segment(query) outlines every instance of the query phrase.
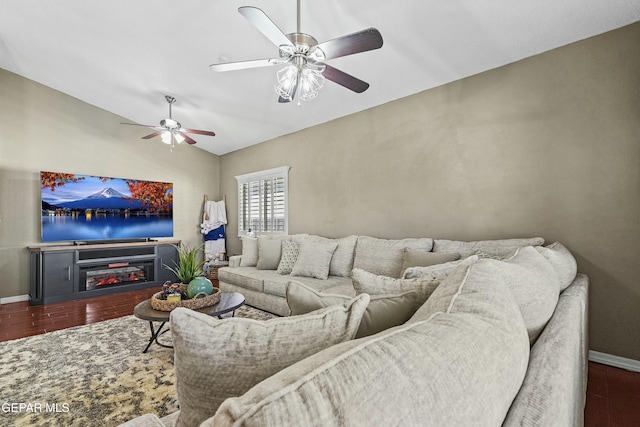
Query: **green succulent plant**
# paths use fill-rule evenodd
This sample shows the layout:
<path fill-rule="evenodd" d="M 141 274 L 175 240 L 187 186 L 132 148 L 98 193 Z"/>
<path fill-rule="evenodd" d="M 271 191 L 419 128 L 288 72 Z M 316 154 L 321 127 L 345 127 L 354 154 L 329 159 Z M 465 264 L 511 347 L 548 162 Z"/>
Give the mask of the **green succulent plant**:
<path fill-rule="evenodd" d="M 203 268 L 204 263 L 202 253 L 202 246 L 192 247 L 187 244 L 183 244 L 180 246 L 174 245 L 178 253 L 178 262 L 173 261 L 175 268 L 163 263 L 163 267 L 173 272 L 176 276 L 180 283 L 187 284 L 197 277 L 204 275 Z"/>

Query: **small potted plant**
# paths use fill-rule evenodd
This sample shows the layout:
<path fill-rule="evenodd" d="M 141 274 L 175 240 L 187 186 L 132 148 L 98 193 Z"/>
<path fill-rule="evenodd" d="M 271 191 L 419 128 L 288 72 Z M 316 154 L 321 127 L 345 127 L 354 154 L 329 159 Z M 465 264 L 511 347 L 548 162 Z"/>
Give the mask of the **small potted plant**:
<path fill-rule="evenodd" d="M 203 268 L 204 263 L 201 251 L 201 247 L 192 247 L 187 244 L 184 244 L 180 246 L 175 246 L 178 253 L 178 262 L 174 262 L 175 268 L 163 263 L 163 267 L 166 268 L 174 273 L 180 283 L 187 285 L 195 278 L 204 275 Z"/>

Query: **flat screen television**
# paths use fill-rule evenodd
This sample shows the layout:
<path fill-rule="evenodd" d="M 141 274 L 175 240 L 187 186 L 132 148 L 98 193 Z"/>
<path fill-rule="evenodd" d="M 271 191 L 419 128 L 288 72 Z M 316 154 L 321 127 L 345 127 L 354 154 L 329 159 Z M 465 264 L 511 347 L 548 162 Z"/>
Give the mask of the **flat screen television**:
<path fill-rule="evenodd" d="M 173 187 L 171 183 L 130 179 L 42 171 L 40 174 L 41 188 L 42 222 L 41 235 L 43 242 L 72 241 L 76 242 L 95 241 L 128 241 L 173 236 Z"/>

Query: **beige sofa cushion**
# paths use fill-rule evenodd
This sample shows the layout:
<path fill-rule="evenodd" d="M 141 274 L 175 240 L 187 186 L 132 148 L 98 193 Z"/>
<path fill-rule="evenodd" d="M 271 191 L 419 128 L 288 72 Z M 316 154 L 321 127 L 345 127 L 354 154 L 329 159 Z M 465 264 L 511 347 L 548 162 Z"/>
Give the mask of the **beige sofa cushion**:
<path fill-rule="evenodd" d="M 258 241 L 258 260 L 256 266 L 258 269 L 265 270 L 276 270 L 280 261 L 282 249 L 281 249 L 283 238 L 260 238 Z"/>
<path fill-rule="evenodd" d="M 479 259 L 478 255 L 472 255 L 461 260 L 447 262 L 425 267 L 415 266 L 417 267 L 410 267 L 405 270 L 403 277 L 405 279 L 437 279 L 441 280 L 443 279 L 460 265 L 470 265 L 478 261 Z"/>
<path fill-rule="evenodd" d="M 505 261 L 490 259 L 483 259 L 471 265 L 482 264 L 483 267 L 490 266 L 495 273 L 495 277 L 486 277 L 486 281 L 499 280 L 507 284 L 510 291 L 517 303 L 527 329 L 531 344 L 533 344 L 554 312 L 558 299 L 559 290 L 558 278 L 550 263 L 533 247 L 517 248 L 514 253 Z M 433 312 L 439 309 L 432 306 L 437 303 L 435 291 L 424 305 L 417 311 L 412 321 L 426 318 Z"/>
<path fill-rule="evenodd" d="M 382 239 L 366 236 L 359 236 L 357 242 L 353 268 L 359 268 L 378 275 L 399 278 L 402 272 L 403 256 L 405 248 L 427 251 L 431 251 L 433 244 L 433 239 L 429 238 L 410 238 L 399 240 L 392 240 Z"/>
<path fill-rule="evenodd" d="M 195 426 L 214 414 L 220 404 L 229 397 L 241 395 L 256 384 L 288 366 L 325 348 L 353 338 L 356 332 L 369 301 L 369 295 L 360 295 L 342 305 L 336 305 L 307 315 L 273 319 L 266 322 L 240 318 L 230 318 L 222 320 L 180 307 L 171 312 L 170 321 L 173 339 L 177 396 L 180 406 L 177 426 Z"/>
<path fill-rule="evenodd" d="M 402 276 L 406 270 L 411 267 L 426 267 L 445 263 L 461 259 L 459 254 L 438 253 L 419 250 L 414 250 L 405 248 L 403 255 Z"/>
<path fill-rule="evenodd" d="M 532 344 L 534 343 L 555 311 L 559 295 L 559 280 L 556 272 L 549 261 L 544 257 L 532 246 L 517 249 L 513 256 L 503 262 L 497 261 L 492 261 L 501 265 L 501 273 L 507 282 L 518 304 L 526 326 Z"/>
<path fill-rule="evenodd" d="M 258 260 L 258 238 L 241 237 L 242 249 L 242 256 L 240 260 L 240 267 L 256 267 Z"/>
<path fill-rule="evenodd" d="M 403 324 L 409 319 L 418 308 L 417 299 L 417 292 L 409 291 L 396 295 L 374 295 L 370 297 L 370 302 L 364 314 L 356 336 L 358 338 L 375 334 L 389 328 Z M 349 296 L 319 292 L 301 283 L 291 281 L 287 288 L 287 302 L 291 311 L 291 315 L 298 315 L 307 313 L 336 304 L 343 304 L 351 299 Z"/>
<path fill-rule="evenodd" d="M 493 240 L 473 241 L 469 242 L 438 239 L 434 240 L 433 252 L 458 253 L 464 258 L 474 254 L 480 253 L 484 255 L 499 257 L 508 255 L 519 247 L 530 246 L 539 246 L 544 244 L 544 239 L 540 237 L 532 238 L 506 239 Z"/>
<path fill-rule="evenodd" d="M 318 291 L 323 291 L 337 286 L 348 285 L 352 287 L 350 278 L 348 278 L 337 276 L 330 276 L 325 280 L 318 279 L 310 277 L 303 277 L 299 276 L 293 277 L 289 275 L 284 275 L 274 274 L 264 278 L 263 283 L 264 290 L 262 291 L 265 293 L 282 297 L 286 297 L 287 284 L 292 280 L 302 283 Z"/>
<path fill-rule="evenodd" d="M 310 425 L 389 426 L 500 426 L 524 378 L 529 356 L 529 341 L 518 307 L 505 282 L 496 276 L 495 266 L 478 263 L 455 271 L 439 286 L 427 303 L 439 293 L 435 307 L 443 309 L 431 312 L 425 320 L 401 325 L 365 339 L 349 341 L 324 350 L 289 367 L 259 384 L 240 397 L 229 399 L 222 404 L 214 417 L 204 422 L 202 427 L 239 425 L 248 426 Z"/>
<path fill-rule="evenodd" d="M 218 270 L 218 279 L 222 282 L 234 284 L 241 287 L 259 292 L 264 292 L 264 279 L 271 276 L 272 271 L 268 270 L 259 270 L 255 267 L 236 267 L 232 268 L 228 267 L 223 267 Z"/>
<path fill-rule="evenodd" d="M 365 293 L 370 295 L 389 294 L 398 294 L 413 290 L 417 292 L 417 302 L 418 306 L 422 305 L 433 292 L 442 280 L 430 278 L 424 279 L 396 279 L 384 276 L 379 276 L 357 268 L 352 271 L 353 286 L 357 294 Z"/>
<path fill-rule="evenodd" d="M 318 241 L 306 240 L 301 243 L 299 253 L 291 272 L 291 276 L 296 276 L 311 277 L 323 280 L 328 279 L 331 259 L 338 245 L 337 242 L 326 239 L 326 241 Z"/>
<path fill-rule="evenodd" d="M 577 274 L 577 263 L 574 257 L 566 247 L 559 242 L 555 242 L 545 247 L 541 246 L 536 248 L 551 264 L 556 271 L 559 279 L 560 287 L 561 292 L 565 290 L 574 280 Z"/>

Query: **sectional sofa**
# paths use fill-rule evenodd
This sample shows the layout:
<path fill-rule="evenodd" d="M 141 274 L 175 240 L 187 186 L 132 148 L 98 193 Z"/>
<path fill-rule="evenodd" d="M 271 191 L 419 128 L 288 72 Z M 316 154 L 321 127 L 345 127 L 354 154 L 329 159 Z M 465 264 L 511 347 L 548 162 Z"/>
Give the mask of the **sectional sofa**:
<path fill-rule="evenodd" d="M 571 253 L 559 242 L 544 247 L 542 238 L 465 242 L 424 238 L 388 240 L 364 236 L 329 239 L 317 236 L 297 235 L 244 241 L 242 256 L 232 258 L 230 267 L 218 270 L 221 290 L 242 292 L 249 304 L 287 317 L 260 322 L 237 318 L 218 320 L 182 308 L 171 313 L 178 397 L 182 410 L 160 420 L 150 413 L 129 422 L 128 426 L 220 426 L 343 425 L 500 426 L 581 426 L 586 396 L 588 277 L 577 272 L 577 264 Z"/>

